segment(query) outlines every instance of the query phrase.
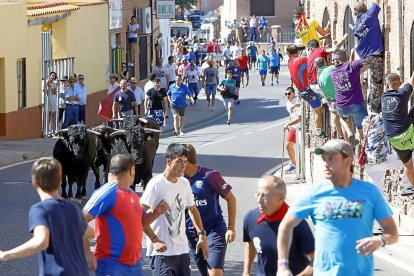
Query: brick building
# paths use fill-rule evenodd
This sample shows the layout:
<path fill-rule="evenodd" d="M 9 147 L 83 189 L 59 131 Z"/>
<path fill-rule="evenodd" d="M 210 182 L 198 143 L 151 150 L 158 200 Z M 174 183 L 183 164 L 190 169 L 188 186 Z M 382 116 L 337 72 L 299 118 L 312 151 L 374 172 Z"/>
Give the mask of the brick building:
<path fill-rule="evenodd" d="M 385 73 L 399 73 L 405 82 L 409 79 L 414 69 L 414 5 L 412 5 L 412 0 L 383 0 L 380 5 L 382 10 L 379 16 L 384 35 L 385 55 Z M 305 0 L 305 9 L 307 16 L 316 18 L 324 26 L 330 19 L 331 25 L 331 37 L 334 41 L 341 39 L 344 33 L 352 33 L 348 25 L 354 23 L 353 6 L 356 2 L 362 2 L 355 0 L 341 0 L 337 1 L 327 0 L 315 1 Z M 387 172 L 387 179 L 385 185 L 385 197 L 397 211 L 398 222 L 407 230 L 414 233 L 414 213 L 413 196 L 407 197 L 403 197 L 399 196 L 399 184 L 402 177 L 403 165 L 400 170 Z M 313 156 L 312 148 L 323 144 L 325 142 L 321 139 L 311 137 L 310 133 L 306 133 L 306 177 L 309 183 L 319 180 L 315 178 L 318 165 L 317 159 L 314 160 Z M 349 51 L 355 46 L 357 42 L 351 34 L 346 44 L 347 51 Z M 364 177 L 363 168 L 359 168 L 357 154 L 355 163 L 356 169 L 355 177 Z M 311 129 L 314 123 L 314 119 L 313 112 L 308 112 L 307 119 L 308 129 Z M 372 1 L 363 0 L 369 8 Z M 359 147 L 357 153 L 361 152 Z"/>

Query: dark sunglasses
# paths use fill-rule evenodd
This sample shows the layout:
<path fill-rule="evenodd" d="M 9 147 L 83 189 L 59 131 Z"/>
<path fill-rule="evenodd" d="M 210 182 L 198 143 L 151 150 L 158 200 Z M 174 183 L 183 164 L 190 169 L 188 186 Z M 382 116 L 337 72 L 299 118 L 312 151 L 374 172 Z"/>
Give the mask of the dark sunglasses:
<path fill-rule="evenodd" d="M 290 92 L 284 94 L 287 96 L 293 94 Z"/>
<path fill-rule="evenodd" d="M 81 80 L 85 79 L 82 77 L 77 78 L 80 80 Z"/>

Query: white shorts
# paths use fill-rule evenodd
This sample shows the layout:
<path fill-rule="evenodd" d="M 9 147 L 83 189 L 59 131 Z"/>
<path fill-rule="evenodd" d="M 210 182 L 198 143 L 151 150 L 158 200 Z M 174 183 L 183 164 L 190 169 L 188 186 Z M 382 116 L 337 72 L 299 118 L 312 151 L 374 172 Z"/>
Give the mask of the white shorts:
<path fill-rule="evenodd" d="M 319 94 L 323 96 L 323 93 L 318 84 L 310 84 L 310 87 L 314 92 Z"/>
<path fill-rule="evenodd" d="M 223 101 L 225 109 L 232 108 L 233 108 L 233 105 L 234 99 L 230 98 L 223 98 Z"/>

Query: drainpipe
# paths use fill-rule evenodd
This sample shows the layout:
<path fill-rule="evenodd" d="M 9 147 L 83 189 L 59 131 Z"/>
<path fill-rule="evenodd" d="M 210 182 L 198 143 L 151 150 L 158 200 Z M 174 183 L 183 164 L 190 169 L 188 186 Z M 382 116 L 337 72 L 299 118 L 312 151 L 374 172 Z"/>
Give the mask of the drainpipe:
<path fill-rule="evenodd" d="M 400 75 L 403 80 L 405 76 L 404 67 L 404 55 L 405 51 L 404 46 L 405 42 L 404 33 L 404 12 L 405 8 L 404 5 L 404 1 L 401 0 L 396 2 L 398 2 L 398 17 L 399 33 L 399 37 L 400 45 L 399 43 L 400 62 L 398 70 L 400 71 Z"/>

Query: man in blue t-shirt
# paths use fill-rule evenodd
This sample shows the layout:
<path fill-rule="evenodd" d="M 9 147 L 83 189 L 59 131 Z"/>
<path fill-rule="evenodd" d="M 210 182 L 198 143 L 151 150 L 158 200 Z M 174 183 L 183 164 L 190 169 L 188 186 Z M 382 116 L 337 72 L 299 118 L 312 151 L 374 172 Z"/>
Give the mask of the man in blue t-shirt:
<path fill-rule="evenodd" d="M 115 94 L 113 102 L 113 117 L 114 119 L 118 118 L 122 118 L 129 115 L 138 114 L 138 108 L 135 97 L 134 93 L 127 88 L 127 82 L 124 78 L 120 83 L 121 90 Z"/>
<path fill-rule="evenodd" d="M 233 75 L 231 70 L 227 70 L 226 73 L 226 79 L 222 80 L 217 89 L 220 91 L 223 99 L 224 106 L 227 112 L 227 124 L 230 125 L 231 118 L 232 118 L 233 105 L 233 101 L 235 98 L 236 82 L 237 81 L 232 78 Z"/>
<path fill-rule="evenodd" d="M 189 96 L 191 105 L 195 103 L 192 97 L 192 93 L 186 85 L 182 83 L 182 75 L 177 75 L 176 78 L 176 83 L 172 84 L 169 88 L 167 95 L 171 106 L 172 114 L 173 112 L 174 124 L 175 134 L 180 136 L 184 136 L 183 128 L 184 126 L 184 120 L 185 110 L 187 106 L 186 100 L 186 96 Z"/>
<path fill-rule="evenodd" d="M 326 180 L 319 184 L 310 187 L 307 193 L 297 200 L 283 220 L 279 227 L 279 233 L 277 241 L 278 253 L 278 269 L 281 275 L 289 275 L 288 259 L 290 244 L 290 238 L 294 227 L 304 219 L 310 216 L 315 225 L 315 244 L 314 275 L 335 275 L 340 276 L 357 275 L 374 275 L 374 259 L 371 253 L 386 245 L 394 243 L 398 240 L 398 231 L 392 216 L 392 212 L 381 193 L 375 185 L 352 177 L 353 169 L 353 147 L 347 142 L 340 139 L 335 139 L 327 142 L 321 147 L 315 149 L 315 154 L 321 155 L 324 162 L 324 173 Z M 372 231 L 374 219 L 378 221 L 384 233 L 380 236 L 373 236 Z"/>
<path fill-rule="evenodd" d="M 269 176 L 258 181 L 258 189 L 255 194 L 259 207 L 251 210 L 244 216 L 243 231 L 243 240 L 245 244 L 244 257 L 244 268 L 243 275 L 250 275 L 253 262 L 257 254 L 257 264 L 256 275 L 261 276 L 276 275 L 277 271 L 277 267 L 275 263 L 278 259 L 276 243 L 279 225 L 288 210 L 289 206 L 285 203 L 286 191 L 286 183 L 281 179 L 274 176 Z M 313 235 L 306 221 L 302 221 L 293 231 L 291 251 L 289 257 L 289 267 L 293 274 L 312 275 L 312 269 L 309 255 L 313 255 L 314 247 L 314 240 Z"/>
<path fill-rule="evenodd" d="M 384 84 L 383 85 L 384 71 L 384 59 L 383 55 L 384 51 L 384 47 L 382 33 L 378 16 L 381 9 L 379 6 L 381 0 L 374 0 L 369 10 L 367 8 L 366 4 L 362 2 L 355 3 L 354 9 L 356 16 L 355 24 L 352 31 L 354 36 L 358 38 L 359 43 L 356 49 L 356 51 L 365 64 L 369 65 L 370 69 L 370 91 L 368 99 L 368 102 L 374 112 L 379 113 L 381 110 L 381 96 L 383 92 Z"/>
<path fill-rule="evenodd" d="M 236 209 L 236 199 L 231 191 L 232 187 L 223 179 L 219 172 L 211 169 L 199 166 L 197 163 L 196 149 L 190 144 L 186 144 L 187 154 L 187 162 L 184 173 L 185 177 L 189 180 L 194 197 L 195 204 L 199 211 L 207 238 L 209 247 L 209 258 L 205 260 L 200 251 L 197 255 L 195 251 L 198 238 L 197 232 L 194 227 L 187 211 L 186 214 L 186 222 L 187 230 L 186 232 L 191 250 L 199 271 L 203 276 L 214 275 L 223 275 L 224 262 L 227 245 L 235 240 L 236 235 L 235 231 Z M 227 202 L 228 216 L 228 222 L 227 227 L 224 220 L 220 206 L 219 197 L 223 198 Z"/>
<path fill-rule="evenodd" d="M 278 80 L 279 75 L 280 65 L 280 57 L 278 53 L 277 53 L 275 49 L 273 49 L 271 50 L 271 54 L 269 57 L 270 68 L 271 80 L 271 84 L 273 87 L 273 79 L 275 78 L 277 84 L 279 84 L 279 78 Z"/>
<path fill-rule="evenodd" d="M 265 82 L 267 74 L 268 67 L 270 60 L 268 56 L 266 56 L 265 50 L 262 50 L 262 53 L 260 57 L 259 55 L 258 62 L 259 72 L 261 80 L 262 86 L 265 86 Z"/>
<path fill-rule="evenodd" d="M 257 55 L 258 49 L 256 45 L 255 45 L 253 41 L 251 41 L 249 45 L 246 48 L 249 59 L 249 68 L 253 69 L 254 71 L 257 70 Z"/>
<path fill-rule="evenodd" d="M 38 265 L 39 271 L 38 275 L 76 275 L 85 276 L 89 275 L 88 266 L 90 270 L 96 270 L 96 261 L 90 251 L 88 238 L 93 238 L 93 231 L 87 224 L 78 208 L 73 204 L 61 198 L 59 194 L 59 190 L 62 177 L 62 168 L 60 164 L 55 158 L 48 157 L 38 159 L 33 165 L 31 172 L 33 186 L 41 199 L 41 201 L 35 204 L 30 208 L 29 215 L 29 231 L 34 235 L 31 239 L 22 245 L 7 251 L 0 251 L 0 262 L 31 256 L 37 253 L 38 257 Z"/>
<path fill-rule="evenodd" d="M 406 169 L 405 173 L 411 184 L 414 186 L 414 170 L 412 158 L 412 153 L 414 149 L 414 130 L 412 114 L 409 117 L 408 103 L 413 93 L 414 79 L 414 71 L 409 82 L 402 85 L 399 75 L 394 73 L 388 74 L 385 80 L 387 89 L 382 96 L 382 117 L 384 121 L 384 128 L 387 136 L 390 142 Z"/>
<path fill-rule="evenodd" d="M 237 95 L 238 100 L 235 100 L 235 104 L 239 105 L 240 103 L 240 99 L 239 101 L 240 96 L 239 93 L 240 89 L 240 85 L 241 73 L 242 70 L 237 60 L 232 60 L 230 63 L 229 67 L 227 68 L 227 72 L 229 69 L 232 73 L 232 78 L 236 81 L 236 85 L 235 89 L 234 94 Z"/>

